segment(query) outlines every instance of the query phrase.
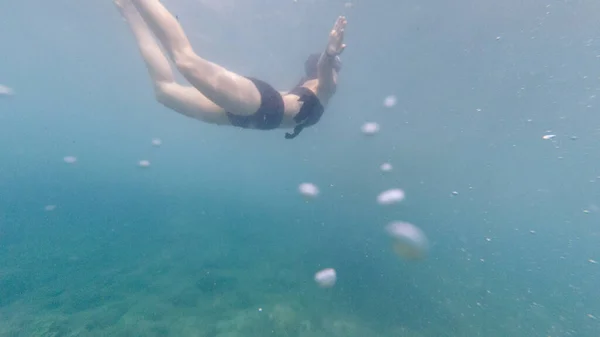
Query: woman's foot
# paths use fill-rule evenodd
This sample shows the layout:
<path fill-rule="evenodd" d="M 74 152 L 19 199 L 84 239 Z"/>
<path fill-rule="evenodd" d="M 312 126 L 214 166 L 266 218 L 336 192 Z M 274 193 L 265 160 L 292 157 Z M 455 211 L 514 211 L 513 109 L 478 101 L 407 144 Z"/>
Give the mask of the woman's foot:
<path fill-rule="evenodd" d="M 121 10 L 123 6 L 123 0 L 113 0 L 113 2 L 118 9 Z"/>
<path fill-rule="evenodd" d="M 135 12 L 136 10 L 131 0 L 113 0 L 113 2 L 121 14 L 121 16 L 122 14 L 126 20 L 127 18 L 127 14 L 130 13 Z"/>

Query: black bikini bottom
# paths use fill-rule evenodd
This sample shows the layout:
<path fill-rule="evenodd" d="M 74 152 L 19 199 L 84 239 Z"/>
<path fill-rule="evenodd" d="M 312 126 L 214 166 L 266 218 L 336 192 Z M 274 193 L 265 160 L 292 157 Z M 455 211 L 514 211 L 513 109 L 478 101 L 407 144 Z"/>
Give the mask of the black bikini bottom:
<path fill-rule="evenodd" d="M 260 93 L 261 97 L 261 103 L 259 108 L 254 114 L 245 116 L 235 115 L 229 112 L 226 112 L 230 122 L 234 126 L 245 128 L 250 128 L 262 130 L 271 130 L 279 127 L 282 121 L 284 112 L 284 103 L 281 94 L 266 82 L 254 78 L 246 77 L 251 81 L 252 81 Z"/>

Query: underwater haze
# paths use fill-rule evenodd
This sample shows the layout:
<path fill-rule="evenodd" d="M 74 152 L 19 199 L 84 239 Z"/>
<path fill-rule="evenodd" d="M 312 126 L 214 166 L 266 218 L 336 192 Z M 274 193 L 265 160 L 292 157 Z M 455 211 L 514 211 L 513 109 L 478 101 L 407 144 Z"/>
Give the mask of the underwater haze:
<path fill-rule="evenodd" d="M 258 77 L 286 91 L 301 78 L 306 55 L 324 50 L 331 27 L 339 14 L 348 17 L 340 85 L 321 121 L 293 140 L 284 139 L 285 130 L 259 131 L 206 124 L 175 113 L 156 102 L 149 76 L 129 29 L 110 0 L 55 0 L 51 1 L 0 1 L 0 83 L 15 93 L 0 95 L 0 337 L 64 336 L 351 337 L 597 337 L 600 333 L 600 101 L 600 3 L 596 0 L 369 0 L 161 0 L 178 18 L 199 55 L 241 74 Z M 410 260 L 397 254 L 385 227 L 396 220 L 414 224 L 427 236 L 430 251 L 421 259 Z M 405 200 L 388 206 L 378 203 L 378 194 L 391 188 L 404 190 Z M 337 280 L 333 287 L 319 287 L 314 274 L 328 267 L 336 270 Z M 321 192 L 309 199 L 299 193 L 301 183 L 313 183 Z M 379 132 L 368 137 L 360 130 L 365 123 L 378 123 Z M 384 162 L 393 165 L 388 173 L 379 169 Z"/>

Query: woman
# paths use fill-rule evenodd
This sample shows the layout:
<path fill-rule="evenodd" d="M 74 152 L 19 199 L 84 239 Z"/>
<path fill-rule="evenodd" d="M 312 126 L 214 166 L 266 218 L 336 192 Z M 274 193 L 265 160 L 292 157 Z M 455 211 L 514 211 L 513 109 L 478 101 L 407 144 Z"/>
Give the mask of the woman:
<path fill-rule="evenodd" d="M 343 41 L 346 22 L 344 17 L 338 18 L 330 34 L 326 50 L 320 54 L 311 55 L 305 64 L 306 76 L 294 89 L 286 93 L 279 93 L 268 84 L 258 79 L 238 75 L 216 64 L 201 58 L 195 53 L 177 19 L 157 0 L 115 0 L 115 3 L 134 34 L 140 51 L 153 81 L 157 100 L 167 107 L 185 115 L 208 123 L 264 130 L 279 128 L 294 128 L 294 133 L 286 133 L 286 139 L 294 138 L 304 127 L 312 125 L 318 122 L 326 106 L 336 90 L 338 73 L 341 67 L 339 56 L 345 48 Z M 193 87 L 188 87 L 176 83 L 169 62 L 155 41 L 155 36 L 179 71 Z"/>

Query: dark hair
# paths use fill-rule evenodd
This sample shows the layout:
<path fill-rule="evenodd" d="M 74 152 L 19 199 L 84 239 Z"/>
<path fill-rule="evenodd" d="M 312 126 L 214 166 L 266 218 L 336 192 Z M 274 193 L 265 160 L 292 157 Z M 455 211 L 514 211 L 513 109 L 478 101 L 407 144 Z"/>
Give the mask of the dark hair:
<path fill-rule="evenodd" d="M 318 62 L 320 58 L 321 54 L 316 53 L 312 53 L 314 54 L 309 55 L 304 64 L 305 75 L 305 79 L 316 79 L 318 76 Z"/>
<path fill-rule="evenodd" d="M 304 66 L 305 70 L 305 74 L 294 88 L 299 87 L 307 81 L 318 78 L 318 63 L 322 53 L 314 53 L 309 55 L 305 62 Z M 338 73 L 341 69 L 341 62 L 337 56 L 336 58 L 334 68 Z"/>
<path fill-rule="evenodd" d="M 322 53 L 314 53 L 309 55 L 305 62 L 304 66 L 305 70 L 305 80 L 316 79 L 318 76 L 318 63 Z M 334 62 L 334 68 L 338 73 L 341 69 L 341 63 L 340 59 L 336 55 Z"/>

